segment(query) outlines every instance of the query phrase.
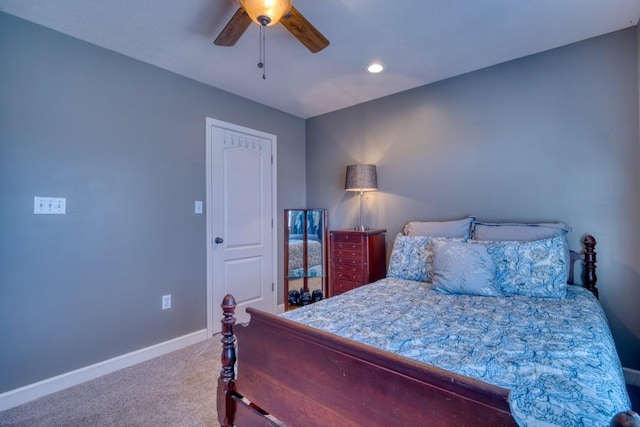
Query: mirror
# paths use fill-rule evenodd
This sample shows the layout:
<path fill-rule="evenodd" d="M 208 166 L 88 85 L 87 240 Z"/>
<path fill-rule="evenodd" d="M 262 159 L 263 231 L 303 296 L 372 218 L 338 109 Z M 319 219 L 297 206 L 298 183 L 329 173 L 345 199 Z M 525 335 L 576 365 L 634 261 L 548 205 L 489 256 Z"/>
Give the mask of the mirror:
<path fill-rule="evenodd" d="M 285 217 L 284 255 L 285 287 L 285 309 L 288 310 L 322 300 L 327 294 L 326 290 L 327 278 L 327 209 L 288 209 L 284 211 Z"/>

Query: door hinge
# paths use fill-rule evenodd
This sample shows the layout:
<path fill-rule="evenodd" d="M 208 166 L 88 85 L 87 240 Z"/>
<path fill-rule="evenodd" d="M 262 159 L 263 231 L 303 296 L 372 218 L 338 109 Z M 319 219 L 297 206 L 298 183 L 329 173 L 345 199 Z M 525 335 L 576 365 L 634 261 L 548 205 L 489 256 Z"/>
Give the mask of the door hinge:
<path fill-rule="evenodd" d="M 273 281 L 272 284 L 272 293 L 275 289 L 275 286 Z"/>
<path fill-rule="evenodd" d="M 271 155 L 271 163 L 273 166 L 274 160 L 273 155 Z"/>
<path fill-rule="evenodd" d="M 274 220 L 272 217 L 271 222 L 271 228 L 275 227 L 274 226 Z"/>

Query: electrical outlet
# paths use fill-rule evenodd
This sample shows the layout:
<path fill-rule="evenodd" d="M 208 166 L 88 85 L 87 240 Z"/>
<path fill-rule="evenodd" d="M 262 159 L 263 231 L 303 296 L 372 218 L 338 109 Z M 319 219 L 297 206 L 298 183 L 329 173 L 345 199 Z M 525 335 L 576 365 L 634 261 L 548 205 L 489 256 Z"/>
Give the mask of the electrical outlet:
<path fill-rule="evenodd" d="M 171 294 L 162 296 L 162 309 L 165 310 L 171 308 Z"/>

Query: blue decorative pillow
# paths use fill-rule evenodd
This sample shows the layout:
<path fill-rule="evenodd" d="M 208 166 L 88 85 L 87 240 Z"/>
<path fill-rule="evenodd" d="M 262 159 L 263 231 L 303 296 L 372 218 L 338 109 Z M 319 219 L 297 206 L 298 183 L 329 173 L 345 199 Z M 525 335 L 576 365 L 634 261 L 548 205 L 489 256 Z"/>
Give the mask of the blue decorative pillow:
<path fill-rule="evenodd" d="M 571 230 L 571 227 L 566 224 L 561 222 L 549 223 L 488 223 L 477 221 L 473 223 L 472 236 L 472 240 L 493 241 L 514 241 L 529 242 L 563 236 L 563 240 L 565 256 L 565 262 L 569 267 L 570 261 L 570 248 L 566 236 Z M 568 280 L 568 268 L 567 269 L 567 277 L 564 281 Z"/>
<path fill-rule="evenodd" d="M 496 265 L 496 274 L 495 278 L 499 284 L 501 291 L 504 295 L 521 295 L 537 297 L 560 298 L 564 297 L 566 293 L 566 282 L 568 271 L 568 267 L 565 256 L 564 236 L 529 242 L 507 241 L 470 241 L 470 243 L 484 246 Z"/>
<path fill-rule="evenodd" d="M 456 241 L 450 241 L 434 246 L 433 257 L 433 289 L 438 292 L 453 294 L 464 294 L 486 296 L 501 296 L 502 293 L 495 279 L 496 266 L 485 246 Z"/>
<path fill-rule="evenodd" d="M 392 277 L 401 279 L 425 282 L 431 282 L 433 277 L 433 253 L 437 246 L 452 241 L 464 241 L 464 239 L 443 238 L 426 236 L 406 236 L 400 233 L 396 237 L 390 259 L 387 277 Z"/>
<path fill-rule="evenodd" d="M 405 236 L 399 233 L 396 238 L 390 259 L 387 277 L 392 277 L 401 279 L 419 281 L 424 282 L 428 281 L 428 266 L 430 237 L 424 236 Z"/>

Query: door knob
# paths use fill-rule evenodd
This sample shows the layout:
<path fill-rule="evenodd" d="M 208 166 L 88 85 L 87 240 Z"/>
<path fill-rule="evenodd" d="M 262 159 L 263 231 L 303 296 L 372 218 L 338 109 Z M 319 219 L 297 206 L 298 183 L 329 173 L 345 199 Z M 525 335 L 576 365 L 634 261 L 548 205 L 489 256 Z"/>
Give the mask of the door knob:
<path fill-rule="evenodd" d="M 223 238 L 220 237 L 216 237 L 214 241 L 216 244 L 220 244 L 223 243 L 224 239 L 223 241 Z"/>

